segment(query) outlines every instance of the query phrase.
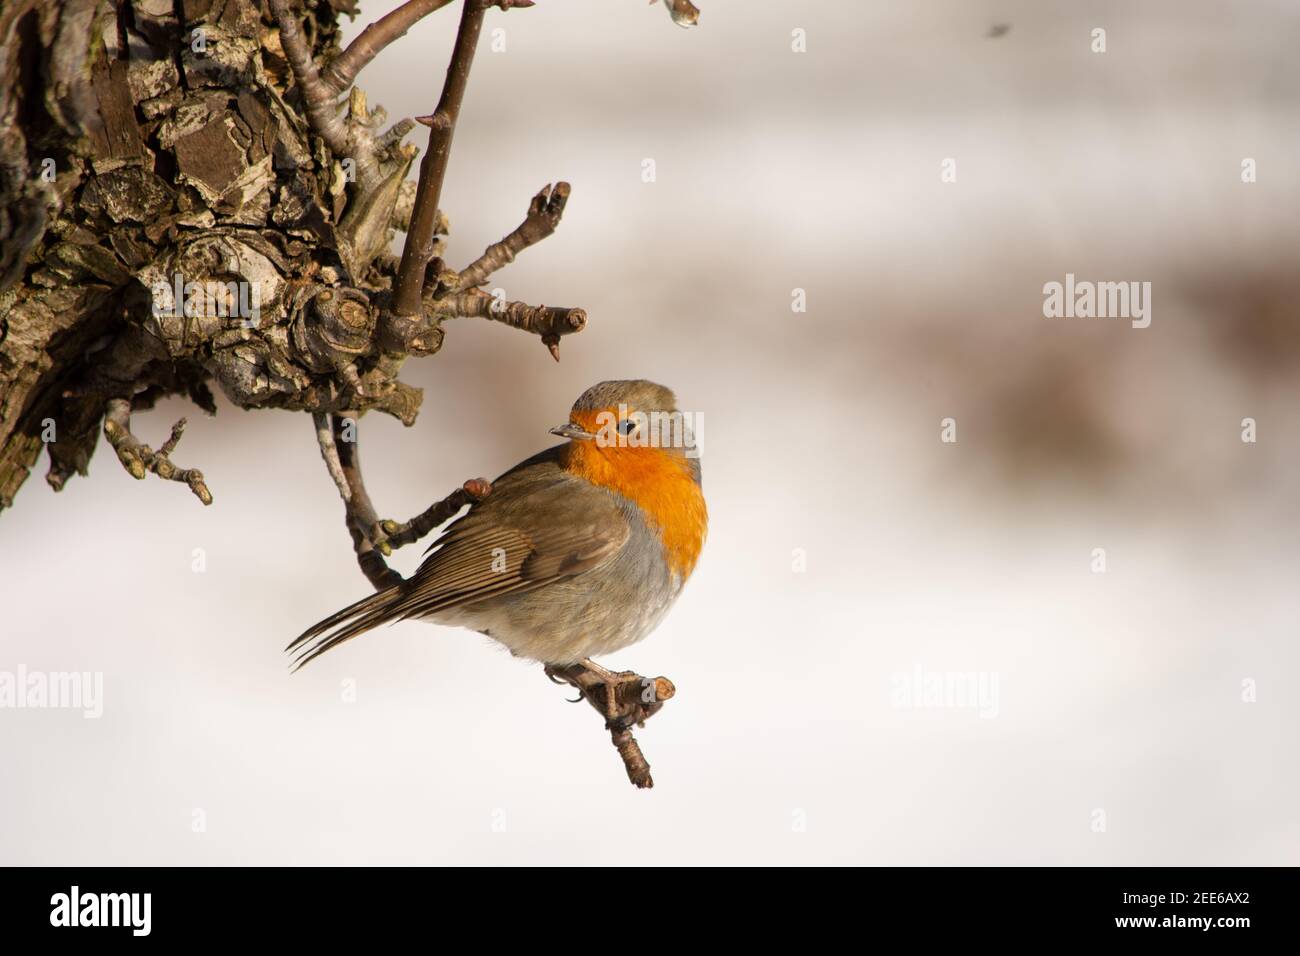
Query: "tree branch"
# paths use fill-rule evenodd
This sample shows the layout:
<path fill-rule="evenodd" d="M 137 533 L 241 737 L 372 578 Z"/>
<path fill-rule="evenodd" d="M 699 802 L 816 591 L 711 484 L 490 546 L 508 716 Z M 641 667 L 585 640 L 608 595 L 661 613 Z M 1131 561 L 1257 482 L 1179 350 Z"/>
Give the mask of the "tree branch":
<path fill-rule="evenodd" d="M 351 490 L 342 467 L 329 418 L 324 412 L 313 412 L 312 416 L 318 444 L 329 474 L 346 506 L 351 499 Z"/>
<path fill-rule="evenodd" d="M 487 293 L 477 289 L 467 291 L 428 301 L 425 308 L 438 314 L 453 317 L 474 317 L 490 319 L 540 336 L 554 358 L 559 361 L 559 341 L 561 336 L 580 331 L 585 327 L 587 319 L 585 309 L 535 306 L 516 301 L 502 302 Z"/>
<path fill-rule="evenodd" d="M 383 560 L 392 550 L 415 542 L 454 516 L 460 509 L 483 499 L 491 492 L 492 486 L 485 478 L 473 479 L 408 522 L 380 520 L 365 487 L 360 464 L 356 412 L 346 412 L 334 416 L 328 425 L 323 414 L 313 415 L 322 456 L 345 504 L 345 518 L 360 568 L 377 591 L 403 582 L 403 577 Z"/>
<path fill-rule="evenodd" d="M 570 193 L 569 183 L 561 181 L 556 183 L 553 190 L 549 183 L 531 200 L 527 216 L 521 225 L 503 239 L 487 248 L 483 255 L 460 273 L 452 291 L 461 292 L 483 284 L 492 274 L 513 261 L 519 253 L 553 234 L 560 221 Z"/>
<path fill-rule="evenodd" d="M 297 18 L 290 9 L 288 0 L 268 0 L 269 8 L 279 24 L 281 44 L 302 94 L 311 128 L 325 140 L 332 152 L 341 157 L 353 156 L 348 129 L 339 113 L 336 92 L 322 80 Z"/>
<path fill-rule="evenodd" d="M 409 0 L 405 4 L 376 21 L 368 25 L 352 43 L 322 71 L 322 79 L 340 94 L 351 84 L 362 69 L 390 44 L 403 36 L 419 20 L 449 4 L 452 0 Z"/>
<path fill-rule="evenodd" d="M 333 444 L 338 453 L 339 466 L 349 493 L 344 498 L 347 528 L 350 532 L 359 567 L 377 591 L 402 583 L 402 575 L 387 566 L 383 556 L 392 552 L 379 528 L 379 519 L 365 487 L 361 472 L 358 443 L 358 412 L 345 412 L 332 416 Z"/>
<path fill-rule="evenodd" d="M 414 205 L 400 263 L 391 310 L 399 316 L 410 316 L 419 313 L 426 267 L 433 254 L 432 245 L 439 201 L 450 153 L 451 145 L 478 39 L 488 3 L 484 0 L 465 0 L 455 44 L 438 106 L 432 116 L 417 119 L 430 127 L 429 143 L 421 162 Z"/>

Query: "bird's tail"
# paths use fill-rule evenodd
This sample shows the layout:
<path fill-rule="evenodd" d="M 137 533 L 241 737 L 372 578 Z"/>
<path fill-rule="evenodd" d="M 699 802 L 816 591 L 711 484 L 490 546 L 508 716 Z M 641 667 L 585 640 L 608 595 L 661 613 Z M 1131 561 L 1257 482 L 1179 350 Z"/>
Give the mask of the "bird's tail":
<path fill-rule="evenodd" d="M 287 652 L 298 652 L 291 665 L 291 670 L 296 671 L 310 661 L 332 648 L 384 622 L 396 619 L 395 609 L 402 599 L 401 587 L 391 587 L 364 598 L 324 619 L 306 630 L 285 648 Z"/>

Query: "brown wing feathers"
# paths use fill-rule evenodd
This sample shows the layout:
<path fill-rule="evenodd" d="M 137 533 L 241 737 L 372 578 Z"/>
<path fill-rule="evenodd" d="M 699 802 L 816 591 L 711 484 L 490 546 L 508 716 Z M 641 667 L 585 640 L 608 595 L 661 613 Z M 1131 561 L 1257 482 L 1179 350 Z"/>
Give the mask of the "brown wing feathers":
<path fill-rule="evenodd" d="M 586 487 L 580 491 L 543 473 L 536 482 L 516 472 L 529 495 L 513 495 L 514 488 L 497 484 L 492 496 L 449 527 L 416 573 L 405 583 L 359 600 L 308 629 L 287 648 L 301 651 L 292 663 L 295 670 L 330 649 L 382 623 L 428 615 L 458 605 L 475 603 L 517 590 L 530 589 L 556 579 L 580 574 L 604 563 L 618 553 L 630 535 L 630 527 L 603 492 L 593 499 Z M 551 521 L 538 527 L 515 507 L 523 497 L 552 499 Z"/>
<path fill-rule="evenodd" d="M 518 570 L 528 555 L 527 542 L 520 534 L 509 529 L 484 529 L 485 533 L 463 535 L 454 524 L 419 569 L 408 581 L 365 598 L 325 619 L 303 633 L 287 649 L 303 649 L 291 666 L 296 670 L 326 651 L 380 624 L 429 613 L 460 603 L 464 603 L 513 589 L 520 580 Z M 506 551 L 503 560 L 496 548 Z"/>

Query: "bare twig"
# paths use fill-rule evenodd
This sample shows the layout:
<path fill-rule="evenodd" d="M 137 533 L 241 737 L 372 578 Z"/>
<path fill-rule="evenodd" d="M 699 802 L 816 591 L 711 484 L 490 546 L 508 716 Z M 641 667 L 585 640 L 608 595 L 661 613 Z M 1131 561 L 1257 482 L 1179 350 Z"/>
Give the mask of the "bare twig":
<path fill-rule="evenodd" d="M 138 480 L 143 480 L 149 471 L 161 478 L 186 483 L 203 504 L 211 505 L 213 498 L 199 469 L 179 469 L 169 459 L 179 441 L 187 421 L 183 417 L 173 425 L 170 436 L 156 452 L 142 443 L 130 431 L 131 400 L 123 398 L 115 398 L 108 401 L 103 429 L 104 435 L 127 471 Z"/>
<path fill-rule="evenodd" d="M 322 78 L 297 19 L 290 8 L 287 0 L 268 0 L 268 4 L 280 27 L 281 44 L 302 94 L 311 128 L 321 137 L 334 155 L 340 159 L 354 159 L 357 184 L 365 191 L 373 191 L 382 178 L 373 133 L 368 124 L 364 96 L 357 90 L 350 99 L 351 108 L 346 121 L 340 113 L 339 96 L 334 87 Z"/>
<path fill-rule="evenodd" d="M 346 505 L 351 500 L 351 490 L 344 474 L 328 417 L 324 412 L 313 412 L 312 416 L 318 444 L 329 474 Z"/>
<path fill-rule="evenodd" d="M 513 301 L 503 302 L 476 288 L 427 302 L 427 309 L 441 315 L 456 317 L 472 317 L 487 318 L 540 336 L 554 358 L 559 361 L 559 341 L 561 336 L 580 331 L 586 326 L 587 317 L 584 309 L 538 306 Z"/>
<path fill-rule="evenodd" d="M 387 543 L 395 549 L 417 541 L 455 515 L 462 507 L 483 500 L 491 492 L 492 486 L 486 479 L 476 478 L 465 482 L 461 488 L 454 491 L 444 499 L 409 521 L 401 523 L 390 520 L 381 521 L 380 526 L 387 537 Z"/>
<path fill-rule="evenodd" d="M 566 667 L 545 666 L 545 673 L 555 682 L 566 682 L 579 690 L 580 696 L 605 718 L 605 726 L 623 762 L 630 781 L 639 788 L 650 788 L 654 786 L 649 766 L 632 732 L 632 726 L 640 726 L 662 708 L 664 702 L 675 695 L 675 687 L 666 677 L 646 678 L 633 672 L 611 672 L 589 659 Z"/>
<path fill-rule="evenodd" d="M 561 181 L 556 183 L 553 189 L 549 183 L 531 200 L 527 216 L 521 225 L 503 239 L 487 248 L 483 255 L 460 273 L 452 292 L 461 292 L 483 284 L 495 272 L 513 261 L 520 252 L 550 236 L 559 224 L 570 193 L 569 183 Z"/>
<path fill-rule="evenodd" d="M 322 456 L 345 504 L 346 522 L 362 572 L 378 591 L 404 581 L 398 572 L 388 567 L 385 558 L 396 548 L 413 543 L 452 517 L 463 507 L 481 500 L 490 494 L 492 486 L 485 478 L 472 479 L 410 521 L 402 523 L 379 519 L 364 484 L 359 455 L 356 412 L 343 412 L 327 423 L 324 415 L 313 415 Z"/>
<path fill-rule="evenodd" d="M 464 6 L 452 55 L 438 106 L 432 116 L 416 118 L 430 127 L 429 143 L 421 162 L 415 201 L 401 259 L 391 310 L 399 316 L 412 316 L 420 311 L 425 270 L 433 253 L 433 240 L 439 200 L 449 158 L 453 134 L 462 103 L 475 50 L 488 3 L 483 0 L 464 0 Z"/>
<path fill-rule="evenodd" d="M 340 95 L 353 81 L 360 71 L 390 44 L 404 35 L 419 20 L 449 4 L 452 0 L 409 0 L 405 4 L 366 27 L 352 43 L 322 71 L 322 78 Z"/>
<path fill-rule="evenodd" d="M 449 4 L 452 0 L 409 0 L 405 4 L 364 28 L 361 34 L 337 57 L 321 71 L 322 78 L 340 94 L 355 80 L 357 75 L 389 45 L 402 37 L 418 21 Z M 508 0 L 494 4 L 503 8 L 533 6 L 533 0 Z"/>
<path fill-rule="evenodd" d="M 325 140 L 332 152 L 346 158 L 352 155 L 347 127 L 339 113 L 336 92 L 322 80 L 301 27 L 287 0 L 268 0 L 269 7 L 279 24 L 281 44 L 302 94 L 312 129 Z"/>
<path fill-rule="evenodd" d="M 359 458 L 357 412 L 344 412 L 332 417 L 333 439 L 348 492 L 345 498 L 346 519 L 359 566 L 377 591 L 401 583 L 403 579 L 401 575 L 387 566 L 383 556 L 392 552 L 379 527 L 379 519 L 364 485 Z"/>

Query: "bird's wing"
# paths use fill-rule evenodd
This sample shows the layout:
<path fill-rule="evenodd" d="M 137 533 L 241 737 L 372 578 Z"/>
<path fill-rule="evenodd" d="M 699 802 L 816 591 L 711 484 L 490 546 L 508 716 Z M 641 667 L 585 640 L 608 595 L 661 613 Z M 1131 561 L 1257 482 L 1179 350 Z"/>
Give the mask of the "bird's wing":
<path fill-rule="evenodd" d="M 630 525 L 612 495 L 547 463 L 539 463 L 500 478 L 487 499 L 450 527 L 408 584 L 408 590 L 396 610 L 400 617 L 422 616 L 456 605 L 469 604 L 505 593 L 538 587 L 557 579 L 579 575 L 602 565 L 620 552 L 630 535 Z"/>
<path fill-rule="evenodd" d="M 615 496 L 561 469 L 552 449 L 526 461 L 497 479 L 489 496 L 446 529 L 416 573 L 404 583 L 359 601 L 313 626 L 292 643 L 289 649 L 300 651 L 294 665 L 298 668 L 326 651 L 382 623 L 419 616 L 572 577 L 599 567 L 619 553 L 632 533 Z"/>

